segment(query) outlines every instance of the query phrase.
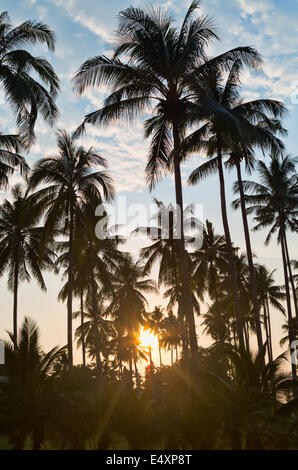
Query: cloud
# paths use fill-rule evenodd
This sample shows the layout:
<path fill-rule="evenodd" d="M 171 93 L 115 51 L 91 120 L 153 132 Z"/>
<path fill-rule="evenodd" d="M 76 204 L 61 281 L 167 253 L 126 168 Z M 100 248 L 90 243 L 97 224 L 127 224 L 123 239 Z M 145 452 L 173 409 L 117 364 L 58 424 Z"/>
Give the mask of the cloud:
<path fill-rule="evenodd" d="M 236 0 L 239 5 L 242 11 L 243 16 L 245 17 L 248 15 L 253 15 L 257 13 L 263 13 L 267 12 L 270 7 L 271 6 L 272 6 L 272 2 L 271 0 L 271 5 L 268 1 L 252 0 L 248 1 L 246 0 Z"/>
<path fill-rule="evenodd" d="M 110 25 L 113 19 L 109 17 L 109 21 L 105 22 L 102 17 L 107 16 L 109 9 L 103 13 L 103 9 L 97 7 L 92 0 L 85 0 L 83 6 L 81 0 L 46 0 L 54 5 L 63 8 L 67 13 L 73 20 L 73 21 L 78 23 L 90 30 L 94 34 L 101 38 L 100 39 L 106 43 L 109 43 L 113 41 L 113 34 L 111 30 Z"/>
<path fill-rule="evenodd" d="M 111 125 L 105 128 L 88 127 L 87 136 L 81 139 L 85 147 L 94 146 L 98 152 L 108 160 L 109 170 L 114 179 L 117 191 L 122 192 L 142 191 L 145 186 L 145 176 L 144 172 L 146 164 L 149 142 L 144 142 L 143 137 L 143 130 L 141 121 L 134 124 L 133 131 L 122 123 Z"/>

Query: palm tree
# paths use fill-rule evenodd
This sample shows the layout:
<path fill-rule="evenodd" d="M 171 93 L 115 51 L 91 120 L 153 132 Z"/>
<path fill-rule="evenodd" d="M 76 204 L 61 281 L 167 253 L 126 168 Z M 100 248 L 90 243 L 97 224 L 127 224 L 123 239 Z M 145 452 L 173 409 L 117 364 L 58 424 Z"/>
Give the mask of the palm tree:
<path fill-rule="evenodd" d="M 0 187 L 8 187 L 8 177 L 13 174 L 16 168 L 19 170 L 21 175 L 27 175 L 29 168 L 23 156 L 20 155 L 19 152 L 22 147 L 22 143 L 20 139 L 17 135 L 12 135 L 4 134 L 0 133 Z"/>
<path fill-rule="evenodd" d="M 180 212 L 178 223 L 180 237 L 178 241 L 179 261 L 183 283 L 183 308 L 188 322 L 192 355 L 197 358 L 197 342 L 194 316 L 192 304 L 190 272 L 185 253 L 185 245 L 183 225 L 183 198 L 181 176 L 181 137 L 184 133 L 189 122 L 200 118 L 193 113 L 193 108 L 189 95 L 189 84 L 203 76 L 206 69 L 219 64 L 223 66 L 227 63 L 238 58 L 255 67 L 261 59 L 253 48 L 237 48 L 211 60 L 206 65 L 204 48 L 216 37 L 212 23 L 208 17 L 193 17 L 201 2 L 195 0 L 190 5 L 180 30 L 176 28 L 170 15 L 161 8 L 149 7 L 147 11 L 132 7 L 120 12 L 117 35 L 118 45 L 111 60 L 101 55 L 88 60 L 81 66 L 74 79 L 74 87 L 80 95 L 88 88 L 104 84 L 111 87 L 113 93 L 105 100 L 103 108 L 87 115 L 77 132 L 82 134 L 86 124 L 99 125 L 107 125 L 113 120 L 120 118 L 130 120 L 153 109 L 153 117 L 148 119 L 145 124 L 145 136 L 152 136 L 146 171 L 148 183 L 151 189 L 170 166 L 174 170 L 176 204 Z M 169 162 L 170 153 L 172 157 Z"/>
<path fill-rule="evenodd" d="M 35 321 L 26 316 L 21 327 L 17 344 L 15 344 L 15 333 L 8 333 L 12 342 L 5 342 L 5 374 L 7 378 L 7 382 L 0 382 L 1 395 L 0 404 L 1 423 L 5 426 L 11 442 L 16 449 L 22 449 L 26 438 L 31 434 L 33 442 L 33 449 L 39 450 L 45 438 L 46 422 L 54 411 L 56 391 L 52 386 L 53 382 L 52 375 L 66 349 L 55 347 L 45 354 L 42 350 L 40 343 L 40 334 L 39 329 Z"/>
<path fill-rule="evenodd" d="M 119 366 L 120 379 L 122 377 L 123 369 L 123 362 L 129 362 L 130 356 L 129 348 L 130 342 L 130 337 L 125 334 L 125 329 L 117 319 L 113 321 L 114 333 L 108 344 L 108 350 L 111 355 L 113 355 L 114 359 Z"/>
<path fill-rule="evenodd" d="M 255 333 L 256 327 L 255 316 L 251 315 L 252 311 L 252 300 L 250 284 L 249 270 L 247 261 L 247 257 L 243 254 L 238 254 L 234 253 L 234 262 L 236 273 L 237 283 L 239 290 L 239 299 L 240 303 L 243 328 L 246 349 L 249 349 L 249 338 L 250 326 Z M 231 318 L 236 318 L 236 314 L 233 300 L 232 291 L 233 279 L 232 279 L 230 263 L 226 263 L 226 266 L 223 265 L 220 275 L 221 279 L 220 288 L 221 293 L 220 300 L 224 307 L 223 310 L 230 314 Z M 238 333 L 237 328 L 236 331 Z M 239 345 L 240 347 L 240 340 Z"/>
<path fill-rule="evenodd" d="M 278 241 L 281 247 L 286 293 L 289 329 L 290 350 L 291 345 L 295 338 L 295 333 L 293 330 L 292 312 L 289 283 L 289 272 L 288 270 L 290 257 L 287 254 L 287 240 L 286 231 L 290 230 L 297 233 L 298 227 L 297 212 L 298 194 L 298 181 L 295 165 L 298 159 L 287 156 L 280 157 L 276 154 L 270 156 L 270 162 L 268 168 L 264 162 L 259 161 L 257 166 L 260 182 L 246 181 L 243 182 L 244 190 L 253 192 L 253 194 L 245 194 L 245 203 L 249 206 L 248 213 L 255 213 L 254 219 L 257 224 L 252 230 L 258 230 L 271 227 L 265 241 L 266 246 L 270 243 L 272 237 L 277 231 L 278 235 Z M 296 366 L 292 363 L 292 370 L 293 376 L 296 376 Z"/>
<path fill-rule="evenodd" d="M 296 288 L 294 289 L 296 292 L 296 298 L 298 294 L 298 275 L 296 274 L 294 274 L 293 278 L 296 283 Z M 294 270 L 297 271 L 298 269 L 298 261 L 293 260 L 292 262 L 291 260 L 291 264 Z"/>
<path fill-rule="evenodd" d="M 163 310 L 160 306 L 156 306 L 152 312 L 146 314 L 145 324 L 145 328 L 147 328 L 154 332 L 158 339 L 159 356 L 160 366 L 161 368 L 162 366 L 161 341 L 160 336 L 164 318 L 164 314 Z"/>
<path fill-rule="evenodd" d="M 178 348 L 182 341 L 182 334 L 181 327 L 180 323 L 178 319 L 173 313 L 174 312 L 169 312 L 168 316 L 164 318 L 161 333 L 161 338 L 160 342 L 162 347 L 171 351 L 171 365 L 173 365 L 174 359 L 174 348 L 176 352 L 176 362 L 178 362 Z"/>
<path fill-rule="evenodd" d="M 251 350 L 241 350 L 231 347 L 227 352 L 235 369 L 235 380 L 237 385 L 247 387 L 249 390 L 264 394 L 274 395 L 275 388 L 279 381 L 279 377 L 278 373 L 282 363 L 286 358 L 284 354 L 280 355 L 272 362 L 268 364 L 265 364 L 264 359 L 266 352 L 266 346 L 264 345 L 261 352 L 260 350 L 257 354 L 253 354 Z"/>
<path fill-rule="evenodd" d="M 110 176 L 104 171 L 92 171 L 92 167 L 107 167 L 107 162 L 92 147 L 87 150 L 77 145 L 74 137 L 63 130 L 59 130 L 57 134 L 58 155 L 45 158 L 38 161 L 34 166 L 28 185 L 29 190 L 35 190 L 40 183 L 48 185 L 34 194 L 35 200 L 42 204 L 46 213 L 45 227 L 47 235 L 58 229 L 68 233 L 68 248 L 69 252 L 68 269 L 67 336 L 69 368 L 73 363 L 72 338 L 72 307 L 74 267 L 73 243 L 75 227 L 81 224 L 82 218 L 81 208 L 83 202 L 87 202 L 89 198 L 95 197 L 99 200 L 110 200 L 114 194 L 114 190 Z"/>
<path fill-rule="evenodd" d="M 233 372 L 233 379 L 219 375 L 213 374 L 213 387 L 209 385 L 204 391 L 208 393 L 209 411 L 208 419 L 212 415 L 217 415 L 217 427 L 220 437 L 225 443 L 223 448 L 235 449 L 263 449 L 265 445 L 263 440 L 268 430 L 273 424 L 273 417 L 281 406 L 277 393 L 283 387 L 283 377 L 281 371 L 286 355 L 281 355 L 269 364 L 265 364 L 266 345 L 256 355 L 250 350 L 243 350 L 229 346 L 226 350 L 227 356 L 231 364 Z"/>
<path fill-rule="evenodd" d="M 286 300 L 286 294 L 282 291 L 282 287 L 275 284 L 274 277 L 275 270 L 270 272 L 265 266 L 261 265 L 255 265 L 256 273 L 256 278 L 257 282 L 259 303 L 263 309 L 263 316 L 264 320 L 267 339 L 267 343 L 269 360 L 272 361 L 273 359 L 272 334 L 270 311 L 269 306 L 272 305 L 275 309 L 279 311 L 284 315 L 286 314 L 285 310 L 281 302 Z"/>
<path fill-rule="evenodd" d="M 203 333 L 210 335 L 213 340 L 215 341 L 215 345 L 220 345 L 221 348 L 223 348 L 226 341 L 230 340 L 229 327 L 229 318 L 226 313 L 222 311 L 220 302 L 217 300 L 209 307 L 207 313 L 202 315 L 203 321 L 201 324 L 204 328 Z"/>
<path fill-rule="evenodd" d="M 81 223 L 74 228 L 73 251 L 73 267 L 74 273 L 73 286 L 74 294 L 80 299 L 81 321 L 82 325 L 84 322 L 84 299 L 91 285 L 96 284 L 95 288 L 100 288 L 106 294 L 112 294 L 113 290 L 113 274 L 116 270 L 118 261 L 124 257 L 123 252 L 118 251 L 118 246 L 122 241 L 117 237 L 98 238 L 95 231 L 95 225 L 106 216 L 104 214 L 100 219 L 96 215 L 96 209 L 101 203 L 100 199 L 89 197 L 87 202 L 82 204 L 81 211 Z M 69 254 L 69 246 L 68 242 L 60 242 L 57 249 L 62 253 L 56 261 L 56 266 L 65 268 L 63 276 L 68 278 Z M 68 282 L 66 282 L 59 294 L 59 300 L 66 301 L 68 294 Z M 80 342 L 82 350 L 83 365 L 86 365 L 85 344 L 83 336 Z"/>
<path fill-rule="evenodd" d="M 36 279 L 42 290 L 46 290 L 45 284 L 42 273 L 43 270 L 48 269 L 53 265 L 54 253 L 46 243 L 41 251 L 41 244 L 43 243 L 44 229 L 38 225 L 42 215 L 42 209 L 40 205 L 35 203 L 32 196 L 25 195 L 20 185 L 16 185 L 11 190 L 12 202 L 6 199 L 0 207 L 0 276 L 4 274 L 6 269 L 8 269 L 8 286 L 13 292 L 13 335 L 15 348 L 17 345 L 18 311 L 18 291 L 19 283 L 23 281 L 29 282 L 32 276 Z"/>
<path fill-rule="evenodd" d="M 129 361 L 131 357 L 134 364 L 136 384 L 138 392 L 142 391 L 141 390 L 141 380 L 139 372 L 137 366 L 138 360 L 148 360 L 148 355 L 150 360 L 150 367 L 152 364 L 151 353 L 151 349 L 148 351 L 141 345 L 139 332 L 134 332 L 134 334 L 128 335 L 126 339 L 129 356 Z"/>
<path fill-rule="evenodd" d="M 147 273 L 140 261 L 136 262 L 128 254 L 119 262 L 114 275 L 114 292 L 111 304 L 107 309 L 107 314 L 113 318 L 121 332 L 121 336 L 126 335 L 133 337 L 137 334 L 139 327 L 143 322 L 146 309 L 148 303 L 144 294 L 158 294 L 155 281 L 146 277 Z M 132 355 L 130 354 L 129 362 L 131 378 L 132 378 Z"/>
<path fill-rule="evenodd" d="M 180 325 L 182 337 L 183 354 L 185 358 L 188 358 L 190 338 L 186 319 L 181 308 L 182 288 L 182 282 L 181 278 L 177 276 L 177 271 L 169 268 L 166 276 L 164 280 L 164 285 L 165 289 L 163 296 L 167 301 L 167 310 L 172 311 L 178 305 L 178 320 Z M 198 283 L 198 279 L 193 276 L 193 265 L 190 258 L 189 260 L 189 265 L 191 269 L 191 287 L 193 311 L 199 316 L 201 312 L 200 302 L 204 299 L 203 295 L 205 288 L 205 283 L 200 280 Z"/>
<path fill-rule="evenodd" d="M 135 262 L 129 254 L 119 261 L 114 276 L 114 295 L 109 310 L 110 314 L 124 327 L 127 332 L 137 330 L 142 321 L 145 310 L 148 304 L 147 300 L 144 294 L 159 294 L 154 280 L 146 277 L 147 274 L 142 263 L 139 261 Z"/>
<path fill-rule="evenodd" d="M 47 25 L 36 21 L 26 21 L 13 29 L 8 13 L 4 11 L 0 15 L 0 81 L 4 94 L 14 113 L 23 142 L 28 148 L 34 141 L 34 127 L 39 114 L 52 126 L 58 116 L 58 110 L 55 104 L 54 100 L 59 89 L 59 80 L 49 62 L 44 57 L 35 57 L 27 50 L 20 48 L 26 45 L 45 44 L 50 51 L 54 52 L 55 39 L 54 34 Z"/>
<path fill-rule="evenodd" d="M 296 322 L 297 320 L 294 316 L 292 319 L 292 325 L 289 329 L 289 325 L 288 321 L 282 325 L 282 330 L 285 335 L 285 336 L 281 338 L 280 343 L 280 347 L 284 347 L 288 342 L 289 344 L 289 331 L 291 327 L 293 331 L 296 331 Z M 296 339 L 297 341 L 297 337 L 296 335 Z"/>
<path fill-rule="evenodd" d="M 186 138 L 183 144 L 185 154 L 198 151 L 203 149 L 211 159 L 194 170 L 190 176 L 189 183 L 194 184 L 214 172 L 218 172 L 219 178 L 222 218 L 227 248 L 227 255 L 231 264 L 232 288 L 235 306 L 238 335 L 242 348 L 244 344 L 243 336 L 240 305 L 231 238 L 227 212 L 225 182 L 223 168 L 223 154 L 229 152 L 237 146 L 238 151 L 231 154 L 230 163 L 235 161 L 238 171 L 238 178 L 241 184 L 240 162 L 244 159 L 248 165 L 252 165 L 252 154 L 247 152 L 248 145 L 257 145 L 263 149 L 269 146 L 275 149 L 281 146 L 280 141 L 274 137 L 271 127 L 274 131 L 277 126 L 270 126 L 270 116 L 276 118 L 285 114 L 285 109 L 281 103 L 273 100 L 257 100 L 249 102 L 241 102 L 239 94 L 240 74 L 242 63 L 237 59 L 231 67 L 225 82 L 221 70 L 212 69 L 208 71 L 204 81 L 197 81 L 192 88 L 197 105 L 198 112 L 207 123 Z M 242 206 L 242 212 L 251 282 L 253 304 L 259 349 L 262 349 L 262 336 L 253 266 L 253 258 L 246 216 L 245 207 Z M 255 125 L 256 120 L 262 120 L 266 122 L 266 126 Z"/>
<path fill-rule="evenodd" d="M 79 326 L 76 330 L 76 336 L 78 340 L 78 345 L 81 345 L 82 338 L 84 338 L 85 343 L 89 351 L 93 351 L 96 359 L 96 377 L 99 382 L 103 379 L 102 360 L 101 355 L 106 348 L 109 338 L 113 333 L 113 326 L 111 321 L 104 319 L 107 306 L 106 305 L 106 300 L 98 291 L 94 293 L 94 289 L 92 287 L 88 290 L 86 304 L 86 311 L 84 311 L 84 323 Z M 74 319 L 81 314 L 81 310 L 74 313 Z"/>
<path fill-rule="evenodd" d="M 176 209 L 172 204 L 166 205 L 162 202 L 155 199 L 154 201 L 159 211 L 151 218 L 157 223 L 149 227 L 138 227 L 134 233 L 141 233 L 148 237 L 152 241 L 151 245 L 141 249 L 140 255 L 141 259 L 146 261 L 144 270 L 149 271 L 153 268 L 154 264 L 159 263 L 158 280 L 158 285 L 159 289 L 163 285 L 168 287 L 164 297 L 169 298 L 169 309 L 172 309 L 177 302 L 178 306 L 178 316 L 182 326 L 185 322 L 185 313 L 183 309 L 183 282 L 179 265 L 179 255 L 177 233 L 177 219 L 179 216 Z M 199 220 L 194 217 L 193 206 L 187 206 L 184 210 L 184 231 L 185 242 L 190 249 L 194 246 L 195 236 L 200 233 L 201 224 Z M 191 280 L 192 302 L 194 310 L 199 313 L 199 304 L 196 295 L 197 291 L 201 297 L 199 290 L 199 285 Z M 190 337 L 186 327 L 184 327 L 183 344 L 184 354 L 186 355 Z M 188 257 L 188 265 L 192 270 L 191 256 L 186 250 L 184 255 Z"/>
<path fill-rule="evenodd" d="M 192 254 L 191 257 L 194 264 L 194 272 L 193 276 L 197 283 L 203 283 L 207 287 L 210 298 L 217 301 L 219 288 L 219 274 L 220 272 L 226 264 L 226 260 L 227 256 L 226 247 L 224 236 L 215 234 L 214 227 L 210 221 L 207 220 L 203 230 L 202 246 Z"/>

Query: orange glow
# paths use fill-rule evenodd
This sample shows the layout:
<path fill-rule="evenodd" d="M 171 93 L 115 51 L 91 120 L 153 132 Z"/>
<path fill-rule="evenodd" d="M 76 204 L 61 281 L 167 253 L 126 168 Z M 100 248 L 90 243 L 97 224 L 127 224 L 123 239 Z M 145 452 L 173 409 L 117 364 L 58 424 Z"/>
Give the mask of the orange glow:
<path fill-rule="evenodd" d="M 143 347 L 154 349 L 158 348 L 158 340 L 155 334 L 150 330 L 146 330 L 142 327 L 140 331 L 140 346 Z"/>

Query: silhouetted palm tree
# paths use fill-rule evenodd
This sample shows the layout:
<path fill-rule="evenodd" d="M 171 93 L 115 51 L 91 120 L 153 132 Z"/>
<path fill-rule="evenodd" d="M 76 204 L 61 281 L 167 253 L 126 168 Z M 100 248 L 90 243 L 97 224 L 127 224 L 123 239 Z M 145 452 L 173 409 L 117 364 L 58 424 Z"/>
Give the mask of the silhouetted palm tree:
<path fill-rule="evenodd" d="M 42 351 L 40 343 L 40 334 L 39 329 L 35 321 L 26 316 L 19 332 L 17 346 L 15 342 L 15 333 L 8 333 L 12 342 L 5 342 L 5 373 L 7 381 L 0 384 L 1 393 L 0 404 L 1 423 L 6 423 L 8 434 L 15 449 L 23 449 L 26 437 L 32 436 L 33 449 L 39 450 L 45 438 L 46 424 L 54 410 L 56 390 L 53 386 L 53 374 L 58 363 L 66 348 L 53 347 L 47 354 Z"/>
<path fill-rule="evenodd" d="M 83 307 L 84 299 L 91 285 L 96 284 L 95 288 L 100 287 L 103 292 L 107 295 L 113 293 L 113 274 L 117 267 L 117 262 L 123 258 L 124 254 L 117 249 L 122 240 L 110 233 L 111 237 L 101 238 L 97 238 L 95 227 L 105 216 L 97 217 L 96 212 L 97 207 L 101 204 L 101 200 L 90 196 L 86 202 L 82 204 L 80 223 L 74 228 L 73 253 L 74 260 L 73 264 L 74 276 L 73 286 L 75 295 L 80 299 L 81 311 L 81 324 L 84 323 L 84 312 Z M 69 255 L 68 242 L 60 242 L 57 248 L 59 252 L 62 252 L 56 261 L 56 266 L 65 268 L 63 276 L 68 278 Z M 68 281 L 59 292 L 59 299 L 66 301 L 68 294 Z M 80 343 L 82 347 L 83 365 L 85 365 L 85 345 L 83 337 Z"/>
<path fill-rule="evenodd" d="M 37 44 L 45 44 L 50 51 L 54 51 L 55 38 L 54 34 L 47 25 L 36 21 L 26 21 L 13 29 L 7 12 L 1 12 L 0 17 L 0 61 L 1 65 L 0 80 L 5 97 L 15 115 L 20 134 L 24 143 L 28 148 L 34 141 L 34 127 L 39 113 L 52 126 L 58 116 L 58 110 L 55 104 L 54 100 L 59 89 L 59 80 L 50 64 L 45 58 L 33 56 L 29 51 L 21 48 L 23 46 L 31 46 Z"/>
<path fill-rule="evenodd" d="M 179 358 L 178 355 L 178 348 L 182 342 L 182 332 L 180 323 L 177 317 L 172 313 L 174 312 L 169 312 L 168 316 L 164 318 L 162 326 L 160 343 L 162 347 L 166 349 L 171 351 L 171 365 L 173 365 L 174 359 L 174 349 L 176 353 L 176 361 L 177 363 Z"/>
<path fill-rule="evenodd" d="M 59 154 L 39 160 L 34 166 L 28 184 L 29 190 L 35 190 L 39 184 L 47 184 L 45 188 L 40 189 L 34 195 L 35 200 L 42 204 L 46 213 L 45 218 L 45 225 L 46 233 L 50 234 L 55 230 L 59 229 L 68 234 L 68 248 L 69 252 L 68 271 L 67 336 L 69 360 L 69 365 L 71 368 L 73 363 L 72 340 L 72 307 L 74 268 L 73 249 L 74 231 L 77 224 L 81 224 L 81 214 L 82 203 L 95 196 L 98 200 L 111 199 L 114 194 L 114 190 L 110 176 L 104 171 L 91 170 L 96 167 L 107 167 L 107 162 L 92 147 L 87 150 L 77 144 L 75 138 L 62 129 L 57 132 L 57 142 Z"/>
<path fill-rule="evenodd" d="M 147 300 L 144 294 L 156 294 L 158 293 L 155 281 L 146 277 L 146 270 L 144 273 L 144 267 L 140 261 L 136 262 L 133 260 L 131 256 L 125 256 L 118 264 L 114 278 L 114 295 L 110 306 L 108 310 L 113 317 L 125 328 L 127 332 L 137 330 L 140 324 L 142 323 L 143 315 L 148 304 Z"/>
<path fill-rule="evenodd" d="M 148 304 L 145 294 L 157 294 L 158 292 L 155 281 L 146 277 L 147 274 L 141 261 L 135 262 L 129 254 L 119 261 L 114 276 L 114 283 L 113 287 L 114 291 L 113 297 L 111 303 L 107 309 L 107 314 L 111 316 L 116 321 L 117 327 L 121 332 L 121 336 L 127 335 L 132 338 L 137 334 L 140 325 L 143 323 L 145 311 Z M 132 355 L 130 355 L 129 363 L 130 369 L 131 379 L 132 381 Z"/>
<path fill-rule="evenodd" d="M 117 35 L 118 45 L 111 60 L 101 55 L 88 60 L 81 66 L 74 79 L 74 87 L 80 95 L 88 88 L 105 84 L 112 88 L 112 94 L 105 100 L 103 108 L 87 115 L 77 132 L 82 134 L 86 124 L 106 125 L 115 119 L 123 118 L 130 121 L 139 115 L 144 115 L 149 109 L 153 109 L 154 116 L 145 122 L 145 133 L 147 137 L 152 136 L 146 171 L 148 183 L 151 189 L 168 168 L 173 169 L 175 181 L 176 203 L 180 209 L 178 250 L 183 286 L 183 307 L 189 326 L 191 353 L 197 358 L 197 342 L 194 315 L 192 306 L 191 285 L 189 268 L 185 254 L 185 244 L 183 226 L 183 200 L 181 176 L 181 138 L 189 123 L 200 119 L 193 111 L 193 107 L 189 95 L 189 84 L 201 79 L 207 68 L 225 64 L 237 58 L 255 67 L 261 59 L 253 48 L 237 48 L 210 60 L 206 65 L 204 48 L 216 37 L 212 23 L 208 17 L 193 17 L 201 2 L 193 0 L 187 12 L 180 30 L 175 28 L 171 16 L 161 8 L 149 7 L 146 11 L 138 8 L 131 7 L 119 13 Z"/>
<path fill-rule="evenodd" d="M 276 270 L 269 272 L 266 266 L 260 265 L 255 265 L 256 273 L 256 277 L 258 290 L 258 294 L 259 302 L 263 309 L 263 315 L 266 333 L 269 359 L 271 362 L 273 359 L 272 332 L 271 323 L 270 309 L 269 307 L 270 305 L 280 312 L 284 315 L 286 314 L 285 308 L 283 306 L 281 302 L 286 301 L 286 294 L 282 291 L 282 287 L 275 284 L 274 278 L 274 274 Z"/>
<path fill-rule="evenodd" d="M 192 254 L 191 257 L 194 264 L 194 271 L 193 276 L 197 283 L 203 283 L 207 289 L 211 299 L 217 300 L 219 292 L 219 272 L 226 266 L 227 256 L 226 245 L 224 236 L 215 234 L 214 227 L 210 221 L 207 220 L 203 230 L 203 238 L 201 247 Z"/>
<path fill-rule="evenodd" d="M 145 327 L 150 329 L 156 335 L 158 339 L 159 357 L 160 363 L 160 367 L 162 367 L 161 341 L 161 340 L 160 336 L 164 318 L 164 313 L 162 308 L 156 306 L 152 312 L 146 314 L 145 323 L 144 322 Z"/>
<path fill-rule="evenodd" d="M 9 180 L 8 178 L 14 173 L 15 169 L 18 169 L 21 175 L 27 175 L 29 168 L 24 157 L 19 154 L 22 147 L 22 143 L 20 139 L 17 135 L 12 135 L 4 134 L 0 133 L 0 187 L 7 187 Z"/>
<path fill-rule="evenodd" d="M 232 152 L 229 162 L 237 165 L 239 183 L 242 188 L 241 181 L 240 163 L 244 159 L 248 167 L 252 165 L 253 152 L 249 151 L 255 144 L 263 149 L 269 146 L 271 150 L 281 147 L 280 141 L 274 137 L 273 132 L 277 126 L 270 126 L 270 117 L 278 118 L 286 112 L 282 103 L 271 100 L 257 100 L 249 102 L 241 102 L 239 94 L 241 63 L 238 59 L 231 67 L 227 78 L 224 82 L 222 71 L 218 69 L 208 71 L 204 81 L 197 81 L 193 86 L 193 91 L 197 106 L 197 111 L 206 122 L 202 127 L 195 131 L 185 139 L 183 146 L 185 154 L 203 149 L 211 159 L 198 167 L 190 176 L 189 183 L 194 184 L 214 172 L 218 172 L 219 176 L 221 205 L 222 218 L 229 261 L 231 265 L 232 289 L 235 304 L 237 328 L 240 344 L 244 345 L 243 338 L 240 305 L 236 276 L 231 238 L 226 205 L 226 194 L 223 167 L 223 154 Z M 259 350 L 262 348 L 262 336 L 253 266 L 253 258 L 245 210 L 242 205 L 242 212 L 250 274 L 253 305 Z M 266 122 L 265 126 L 254 125 L 261 119 Z M 238 151 L 233 151 L 236 147 Z"/>
<path fill-rule="evenodd" d="M 80 345 L 83 337 L 89 352 L 94 350 L 94 354 L 96 359 L 96 377 L 99 382 L 103 379 L 102 360 L 101 355 L 105 350 L 109 339 L 113 334 L 113 326 L 111 321 L 104 318 L 107 307 L 105 298 L 98 292 L 94 293 L 94 289 L 89 287 L 85 304 L 84 319 L 84 323 L 79 326 L 76 330 L 76 336 L 78 340 L 78 345 Z M 81 314 L 81 310 L 74 313 L 74 318 Z"/>
<path fill-rule="evenodd" d="M 177 218 L 179 218 L 176 207 L 171 204 L 167 205 L 155 199 L 154 201 L 159 211 L 151 219 L 157 223 L 149 227 L 139 227 L 134 231 L 149 237 L 152 242 L 150 246 L 142 248 L 140 254 L 142 259 L 146 260 L 145 266 L 145 270 L 151 270 L 156 263 L 159 263 L 158 282 L 159 289 L 163 284 L 167 289 L 164 296 L 169 299 L 168 309 L 172 309 L 178 303 L 178 314 L 179 320 L 184 331 L 183 340 L 183 348 L 186 355 L 190 339 L 186 323 L 187 319 L 183 307 L 183 280 L 181 271 L 179 268 L 179 257 L 177 225 Z M 185 208 L 183 212 L 184 234 L 185 242 L 190 250 L 195 248 L 196 237 L 200 240 L 201 222 L 194 215 L 193 207 L 190 205 Z M 191 278 L 192 304 L 196 313 L 200 312 L 199 304 L 196 293 L 200 299 L 202 296 L 202 284 L 194 282 Z M 188 266 L 192 271 L 191 255 L 185 250 L 185 255 L 188 259 Z"/>
<path fill-rule="evenodd" d="M 255 317 L 252 313 L 252 301 L 249 270 L 247 258 L 244 254 L 238 254 L 234 253 L 234 262 L 239 293 L 241 312 L 245 343 L 247 349 L 249 348 L 250 328 L 256 333 L 256 328 Z M 223 310 L 230 314 L 232 318 L 236 319 L 236 314 L 232 294 L 231 296 L 233 282 L 231 272 L 230 263 L 227 263 L 225 269 L 222 270 L 221 275 L 221 281 L 220 288 L 222 292 L 221 299 L 220 299 L 223 306 Z M 238 337 L 238 332 L 236 327 L 236 332 Z M 239 345 L 240 347 L 240 340 Z"/>
<path fill-rule="evenodd" d="M 272 154 L 268 168 L 262 160 L 258 162 L 258 171 L 260 182 L 246 181 L 243 182 L 244 190 L 254 194 L 246 194 L 245 197 L 246 202 L 249 207 L 248 212 L 255 214 L 254 220 L 257 224 L 253 230 L 258 230 L 271 227 L 265 241 L 266 245 L 270 243 L 272 237 L 277 231 L 277 239 L 281 246 L 284 274 L 288 313 L 290 348 L 295 337 L 295 333 L 292 329 L 292 312 L 289 283 L 289 270 L 290 258 L 288 254 L 286 232 L 289 230 L 297 233 L 298 229 L 297 211 L 298 197 L 298 179 L 295 165 L 298 159 L 287 156 L 280 157 Z M 293 376 L 296 376 L 296 366 L 292 363 L 292 368 Z M 297 310 L 297 304 L 295 301 L 295 307 Z"/>
<path fill-rule="evenodd" d="M 41 246 L 44 242 L 44 231 L 43 227 L 38 226 L 42 215 L 42 207 L 34 201 L 32 196 L 25 195 L 20 185 L 15 185 L 11 191 L 12 201 L 6 199 L 0 207 L 0 275 L 4 275 L 6 268 L 8 271 L 8 286 L 13 292 L 13 326 L 14 344 L 17 345 L 18 313 L 18 291 L 19 283 L 23 281 L 29 282 L 32 276 L 36 279 L 42 290 L 46 290 L 45 282 L 41 271 L 52 268 L 55 254 L 50 248 L 48 244 L 44 244 L 41 250 Z"/>
<path fill-rule="evenodd" d="M 225 342 L 230 340 L 229 325 L 229 319 L 227 315 L 223 310 L 219 301 L 217 300 L 209 307 L 207 313 L 202 314 L 203 321 L 201 324 L 204 328 L 203 333 L 210 335 L 213 340 L 215 341 L 215 345 L 219 345 L 222 347 L 224 346 Z"/>

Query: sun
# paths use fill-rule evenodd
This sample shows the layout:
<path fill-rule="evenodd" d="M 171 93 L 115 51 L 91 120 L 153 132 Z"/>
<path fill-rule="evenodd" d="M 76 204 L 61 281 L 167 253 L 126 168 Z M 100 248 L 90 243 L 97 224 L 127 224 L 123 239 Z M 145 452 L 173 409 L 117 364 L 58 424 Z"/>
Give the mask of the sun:
<path fill-rule="evenodd" d="M 156 336 L 152 331 L 148 330 L 146 330 L 142 327 L 140 331 L 140 346 L 149 348 L 154 349 L 158 347 L 158 340 Z"/>

